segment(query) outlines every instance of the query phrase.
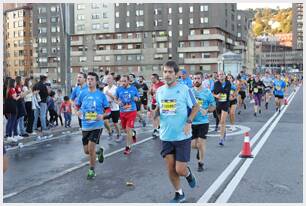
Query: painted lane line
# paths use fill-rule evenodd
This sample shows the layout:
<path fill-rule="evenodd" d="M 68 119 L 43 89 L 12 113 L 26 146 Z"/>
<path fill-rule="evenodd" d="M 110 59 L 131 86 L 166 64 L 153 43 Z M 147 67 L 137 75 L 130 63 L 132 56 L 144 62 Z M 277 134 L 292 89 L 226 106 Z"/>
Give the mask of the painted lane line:
<path fill-rule="evenodd" d="M 226 203 L 230 198 L 233 193 L 250 166 L 265 143 L 270 136 L 272 132 L 275 128 L 287 109 L 291 102 L 292 102 L 295 95 L 288 101 L 288 105 L 282 110 L 280 114 L 272 124 L 264 135 L 254 149 L 252 153 L 253 153 L 254 158 L 246 160 L 241 167 L 237 172 L 231 181 L 216 201 L 216 203 Z"/>
<path fill-rule="evenodd" d="M 239 153 L 228 166 L 221 174 L 213 183 L 208 189 L 201 197 L 197 202 L 198 203 L 208 203 L 209 201 L 226 180 L 228 177 L 234 170 L 240 162 L 241 161 L 242 161 L 240 157 L 239 158 L 240 153 Z M 250 144 L 253 145 L 271 123 L 276 117 L 278 114 L 279 113 L 274 113 L 274 114 L 266 123 L 256 134 L 251 140 Z M 288 99 L 292 97 L 294 93 L 290 93 L 292 94 L 288 97 Z"/>
<path fill-rule="evenodd" d="M 45 180 L 43 180 L 29 186 L 23 187 L 16 191 L 3 196 L 3 200 L 19 194 L 25 191 L 30 189 L 44 184 L 60 177 L 70 173 L 83 167 L 89 164 L 89 162 L 87 161 L 85 162 L 68 169 L 61 172 Z M 117 150 L 116 150 L 105 155 L 104 157 L 107 158 L 111 156 L 121 152 L 124 151 L 125 147 L 122 148 Z M 152 136 L 147 138 L 133 144 L 132 146 L 135 146 L 146 142 L 154 138 Z M 95 159 L 98 160 L 98 158 Z"/>

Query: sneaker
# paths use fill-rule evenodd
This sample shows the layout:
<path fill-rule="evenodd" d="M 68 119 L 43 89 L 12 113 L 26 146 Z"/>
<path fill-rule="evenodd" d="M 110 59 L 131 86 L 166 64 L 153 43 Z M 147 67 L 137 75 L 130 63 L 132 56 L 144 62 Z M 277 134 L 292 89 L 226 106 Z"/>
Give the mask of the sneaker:
<path fill-rule="evenodd" d="M 199 151 L 200 150 L 197 150 L 196 159 L 199 160 L 200 160 Z"/>
<path fill-rule="evenodd" d="M 153 139 L 156 139 L 158 136 L 158 130 L 156 129 L 155 128 L 152 134 Z"/>
<path fill-rule="evenodd" d="M 255 111 L 254 115 L 256 118 L 257 115 Z"/>
<path fill-rule="evenodd" d="M 118 133 L 115 139 L 116 142 L 120 142 L 121 140 L 121 138 L 119 134 Z"/>
<path fill-rule="evenodd" d="M 186 179 L 190 187 L 193 188 L 196 186 L 196 180 L 189 167 L 186 168 L 189 170 L 190 174 L 187 178 L 186 176 Z"/>
<path fill-rule="evenodd" d="M 129 155 L 131 152 L 131 147 L 126 146 L 124 151 L 124 155 Z"/>
<path fill-rule="evenodd" d="M 244 108 L 246 111 L 246 104 L 244 102 Z"/>
<path fill-rule="evenodd" d="M 99 163 L 103 163 L 104 159 L 104 150 L 101 146 L 98 152 L 98 159 Z"/>
<path fill-rule="evenodd" d="M 133 143 L 136 143 L 137 141 L 136 136 L 136 132 L 137 131 L 133 130 L 133 134 L 132 139 Z"/>
<path fill-rule="evenodd" d="M 217 132 L 218 130 L 218 126 L 216 126 L 214 131 Z"/>
<path fill-rule="evenodd" d="M 261 114 L 261 109 L 259 109 L 259 114 Z"/>
<path fill-rule="evenodd" d="M 219 142 L 220 147 L 221 146 L 224 146 L 224 139 L 221 139 Z"/>
<path fill-rule="evenodd" d="M 96 175 L 94 170 L 90 169 L 88 170 L 87 179 L 94 179 Z"/>
<path fill-rule="evenodd" d="M 7 139 L 8 142 L 18 142 L 18 140 L 14 137 L 9 136 Z"/>
<path fill-rule="evenodd" d="M 20 136 L 24 137 L 28 137 L 30 136 L 26 133 Z"/>
<path fill-rule="evenodd" d="M 281 111 L 280 107 L 278 110 L 279 114 Z"/>
<path fill-rule="evenodd" d="M 29 134 L 31 135 L 37 135 L 37 133 L 36 132 L 32 132 L 32 133 Z"/>
<path fill-rule="evenodd" d="M 184 192 L 181 196 L 178 192 L 175 192 L 175 197 L 169 202 L 172 203 L 182 203 L 186 201 Z"/>
<path fill-rule="evenodd" d="M 265 107 L 267 111 L 268 108 L 268 103 L 265 103 Z"/>
<path fill-rule="evenodd" d="M 144 119 L 142 122 L 142 126 L 145 127 L 146 127 L 146 121 Z"/>
<path fill-rule="evenodd" d="M 200 172 L 204 171 L 204 163 L 198 162 L 198 167 L 197 171 Z"/>
<path fill-rule="evenodd" d="M 13 137 L 18 141 L 19 140 L 21 140 L 25 138 L 19 135 L 16 136 Z"/>
<path fill-rule="evenodd" d="M 238 115 L 242 114 L 241 113 L 241 111 L 238 111 Z"/>

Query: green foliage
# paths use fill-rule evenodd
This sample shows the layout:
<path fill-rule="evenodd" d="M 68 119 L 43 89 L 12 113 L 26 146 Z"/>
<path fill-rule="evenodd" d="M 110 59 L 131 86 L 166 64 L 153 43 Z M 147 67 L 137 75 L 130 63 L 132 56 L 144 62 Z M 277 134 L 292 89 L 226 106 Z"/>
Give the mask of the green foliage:
<path fill-rule="evenodd" d="M 292 32 L 292 10 L 291 8 L 285 9 L 275 10 L 267 8 L 263 9 L 256 9 L 251 11 L 254 15 L 254 19 L 252 28 L 252 32 L 254 36 L 258 36 L 266 34 L 270 35 L 273 34 L 273 35 L 279 33 L 288 33 Z M 281 25 L 277 28 L 272 29 L 270 25 L 269 26 L 269 21 L 273 21 L 281 23 L 279 24 Z"/>

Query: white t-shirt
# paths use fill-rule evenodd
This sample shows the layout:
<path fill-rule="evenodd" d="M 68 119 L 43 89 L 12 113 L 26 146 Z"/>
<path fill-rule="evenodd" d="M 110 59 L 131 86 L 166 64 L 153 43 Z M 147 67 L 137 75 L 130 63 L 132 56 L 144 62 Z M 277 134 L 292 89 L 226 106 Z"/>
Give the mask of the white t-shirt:
<path fill-rule="evenodd" d="M 115 103 L 113 99 L 109 96 L 108 96 L 106 92 L 108 91 L 111 95 L 116 96 L 116 94 L 117 86 L 113 85 L 110 89 L 109 86 L 105 86 L 103 90 L 103 91 L 106 96 L 107 100 L 109 103 L 111 111 L 119 111 L 119 105 Z"/>
<path fill-rule="evenodd" d="M 24 99 L 25 102 L 31 102 L 32 100 L 32 95 L 33 95 L 31 91 L 30 93 L 25 96 Z M 29 90 L 28 87 L 24 86 L 23 86 L 22 90 L 23 92 L 27 92 Z"/>

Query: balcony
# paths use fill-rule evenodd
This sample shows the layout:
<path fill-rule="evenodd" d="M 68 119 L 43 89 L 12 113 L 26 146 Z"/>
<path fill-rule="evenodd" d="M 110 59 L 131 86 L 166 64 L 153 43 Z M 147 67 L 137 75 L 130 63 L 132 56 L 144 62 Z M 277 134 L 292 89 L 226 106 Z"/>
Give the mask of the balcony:
<path fill-rule="evenodd" d="M 83 55 L 83 51 L 71 51 L 71 56 L 82 56 Z"/>
<path fill-rule="evenodd" d="M 101 44 L 108 44 L 106 45 L 113 44 L 129 43 L 141 43 L 142 41 L 142 39 L 140 38 L 134 38 L 130 39 L 100 39 L 102 40 L 96 39 L 95 42 L 96 45 Z"/>
<path fill-rule="evenodd" d="M 236 47 L 235 45 L 233 49 L 236 50 L 246 50 L 246 47 L 243 45 L 236 45 Z"/>
<path fill-rule="evenodd" d="M 51 62 L 53 63 L 48 63 L 48 67 L 58 67 L 58 62 Z"/>
<path fill-rule="evenodd" d="M 98 50 L 96 51 L 96 55 L 117 55 L 132 54 L 138 54 L 142 53 L 142 50 L 140 49 L 131 49 L 127 50 Z"/>
<path fill-rule="evenodd" d="M 218 63 L 218 58 L 192 58 L 186 59 L 185 57 L 184 62 L 184 64 L 209 64 Z"/>
<path fill-rule="evenodd" d="M 156 48 L 156 53 L 168 53 L 168 48 Z"/>
<path fill-rule="evenodd" d="M 220 40 L 225 41 L 225 37 L 223 35 L 219 34 L 208 34 L 204 35 L 205 34 L 201 35 L 188 35 L 188 40 Z"/>
<path fill-rule="evenodd" d="M 71 46 L 74 46 L 83 45 L 83 40 L 80 40 L 76 41 L 71 41 Z"/>
<path fill-rule="evenodd" d="M 219 47 L 217 46 L 205 46 L 201 47 L 188 47 L 178 48 L 178 52 L 184 53 L 185 51 L 185 53 L 192 52 L 216 52 L 220 51 Z"/>
<path fill-rule="evenodd" d="M 155 41 L 158 42 L 163 42 L 168 41 L 168 37 L 166 36 L 162 36 L 158 37 L 155 37 Z"/>

